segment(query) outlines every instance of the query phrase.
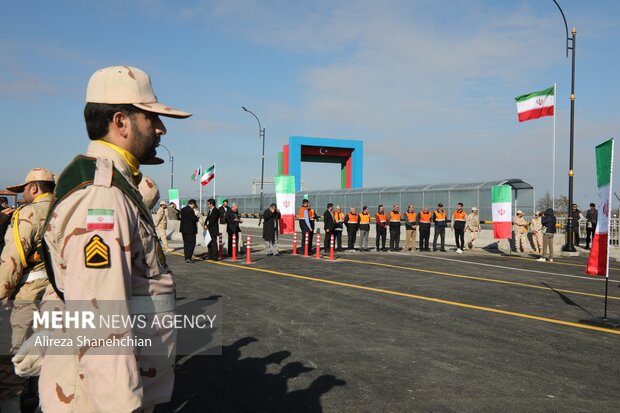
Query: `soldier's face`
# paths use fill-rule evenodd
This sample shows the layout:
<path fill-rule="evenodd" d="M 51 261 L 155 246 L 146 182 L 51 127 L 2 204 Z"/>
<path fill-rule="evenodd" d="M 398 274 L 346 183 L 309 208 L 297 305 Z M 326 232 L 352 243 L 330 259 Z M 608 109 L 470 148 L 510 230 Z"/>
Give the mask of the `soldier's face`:
<path fill-rule="evenodd" d="M 23 196 L 24 201 L 28 203 L 32 202 L 40 193 L 38 190 L 38 186 L 37 185 L 33 183 L 29 183 L 24 189 Z"/>
<path fill-rule="evenodd" d="M 162 135 L 166 134 L 166 129 L 163 123 L 157 114 L 149 112 L 141 112 L 131 116 L 132 125 L 131 129 L 130 146 L 130 152 L 141 162 L 145 161 L 152 158 L 157 154 L 156 149 L 159 144 Z"/>

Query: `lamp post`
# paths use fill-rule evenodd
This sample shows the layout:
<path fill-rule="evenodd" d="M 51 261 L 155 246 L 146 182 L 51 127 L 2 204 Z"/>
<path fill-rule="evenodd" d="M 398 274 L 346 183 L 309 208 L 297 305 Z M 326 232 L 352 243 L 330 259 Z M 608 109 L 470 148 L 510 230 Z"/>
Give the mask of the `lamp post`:
<path fill-rule="evenodd" d="M 573 244 L 572 217 L 573 192 L 574 184 L 573 180 L 574 176 L 573 164 L 574 152 L 574 122 L 575 100 L 575 64 L 576 58 L 575 54 L 576 50 L 576 28 L 573 27 L 571 34 L 573 36 L 569 36 L 568 25 L 564 14 L 560 6 L 556 0 L 553 0 L 560 12 L 564 21 L 566 33 L 566 53 L 568 58 L 568 52 L 570 49 L 572 56 L 571 96 L 570 97 L 571 104 L 570 111 L 570 137 L 569 166 L 568 177 L 569 181 L 568 196 L 568 212 L 566 233 L 567 231 L 566 242 L 563 250 L 569 252 L 575 252 L 576 250 Z"/>
<path fill-rule="evenodd" d="M 171 173 L 170 171 L 171 178 L 170 189 L 174 188 L 173 181 L 174 183 L 174 159 L 167 147 L 161 144 L 158 146 L 164 148 L 167 152 L 169 156 L 169 160 L 171 165 Z"/>
<path fill-rule="evenodd" d="M 262 147 L 261 170 L 261 183 L 260 190 L 259 213 L 259 226 L 262 220 L 263 206 L 263 199 L 264 177 L 264 162 L 265 158 L 264 154 L 265 150 L 265 128 L 263 128 L 259 119 L 253 112 L 242 106 L 242 109 L 247 112 L 254 116 L 258 123 L 259 129 L 259 139 L 262 139 Z"/>

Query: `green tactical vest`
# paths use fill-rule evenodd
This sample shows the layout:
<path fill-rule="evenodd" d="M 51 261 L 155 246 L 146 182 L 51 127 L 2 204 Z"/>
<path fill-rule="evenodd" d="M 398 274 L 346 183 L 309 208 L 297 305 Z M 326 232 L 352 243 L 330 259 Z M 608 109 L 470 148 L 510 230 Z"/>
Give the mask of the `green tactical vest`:
<path fill-rule="evenodd" d="M 79 155 L 64 169 L 59 178 L 54 192 L 55 198 L 51 205 L 46 219 L 44 228 L 48 227 L 50 219 L 58 204 L 68 196 L 78 190 L 83 189 L 93 184 L 96 171 L 96 158 Z M 132 202 L 138 209 L 143 218 L 154 227 L 150 212 L 144 203 L 141 195 L 125 178 L 114 166 L 112 180 L 112 185 L 122 191 Z M 49 281 L 59 298 L 64 302 L 64 294 L 58 287 L 55 278 L 48 247 L 43 236 L 40 247 L 40 253 L 44 260 Z"/>

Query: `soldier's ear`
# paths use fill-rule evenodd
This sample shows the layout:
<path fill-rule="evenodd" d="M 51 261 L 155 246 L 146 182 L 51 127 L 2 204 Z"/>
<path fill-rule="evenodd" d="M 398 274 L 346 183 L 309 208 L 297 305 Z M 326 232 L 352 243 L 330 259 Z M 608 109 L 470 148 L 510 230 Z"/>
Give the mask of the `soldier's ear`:
<path fill-rule="evenodd" d="M 128 115 L 122 112 L 116 112 L 113 116 L 112 121 L 112 125 L 117 131 L 121 136 L 126 137 L 130 128 L 130 119 Z"/>

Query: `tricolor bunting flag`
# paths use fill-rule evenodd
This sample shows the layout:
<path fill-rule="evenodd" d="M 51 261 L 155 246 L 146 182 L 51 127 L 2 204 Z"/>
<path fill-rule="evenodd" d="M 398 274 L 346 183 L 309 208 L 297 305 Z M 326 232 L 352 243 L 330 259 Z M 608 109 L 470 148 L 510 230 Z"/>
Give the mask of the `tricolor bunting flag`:
<path fill-rule="evenodd" d="M 291 234 L 295 232 L 295 177 L 287 175 L 279 175 L 275 177 L 276 199 L 277 208 L 278 208 L 281 214 L 279 225 L 280 234 Z"/>
<path fill-rule="evenodd" d="M 214 179 L 215 175 L 215 164 L 210 167 L 206 169 L 202 176 L 200 180 L 201 181 L 201 185 L 204 186 L 206 185 Z"/>
<path fill-rule="evenodd" d="M 191 176 L 190 180 L 191 179 L 193 181 L 197 181 L 199 178 L 201 174 L 201 167 L 200 167 L 196 169 Z"/>
<path fill-rule="evenodd" d="M 496 239 L 510 239 L 512 234 L 512 188 L 507 185 L 492 186 L 492 213 L 494 237 Z"/>
<path fill-rule="evenodd" d="M 554 116 L 555 100 L 555 93 L 554 86 L 550 87 L 550 88 L 540 91 L 530 93 L 525 95 L 519 96 L 515 98 L 516 102 L 519 122 L 535 119 L 546 116 Z"/>
<path fill-rule="evenodd" d="M 613 164 L 614 141 L 613 138 L 595 147 L 595 151 L 598 193 L 599 197 L 598 210 L 598 219 L 585 272 L 590 275 L 599 276 L 609 276 L 608 266 L 609 262 L 609 236 L 610 222 L 609 218 L 611 209 L 612 182 Z"/>

